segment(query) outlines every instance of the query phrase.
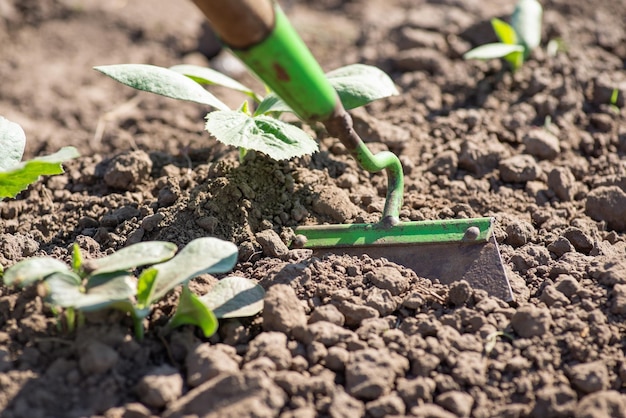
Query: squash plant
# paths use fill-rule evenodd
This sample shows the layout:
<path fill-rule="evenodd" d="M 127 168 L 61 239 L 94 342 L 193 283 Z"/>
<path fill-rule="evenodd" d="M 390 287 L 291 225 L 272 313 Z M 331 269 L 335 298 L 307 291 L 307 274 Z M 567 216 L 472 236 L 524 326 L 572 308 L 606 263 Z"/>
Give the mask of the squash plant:
<path fill-rule="evenodd" d="M 190 323 L 200 327 L 206 337 L 213 335 L 218 327 L 218 317 L 253 316 L 262 309 L 264 292 L 262 288 L 250 280 L 234 276 L 223 279 L 206 295 L 200 297 L 191 292 L 187 286 L 189 280 L 203 273 L 224 273 L 230 271 L 236 263 L 238 250 L 234 244 L 213 237 L 204 237 L 192 241 L 176 255 L 177 245 L 167 242 L 151 241 L 134 244 L 103 258 L 84 260 L 78 245 L 74 244 L 71 267 L 52 257 L 33 257 L 20 262 L 7 269 L 2 278 L 4 283 L 9 286 L 25 287 L 37 284 L 39 294 L 52 306 L 65 309 L 70 329 L 74 327 L 75 313 L 87 312 L 110 308 L 121 310 L 128 313 L 133 319 L 136 338 L 142 339 L 144 334 L 144 321 L 149 315 L 154 304 L 178 285 L 183 285 L 183 290 L 175 313 L 169 321 L 167 329 Z M 132 272 L 141 266 L 148 266 L 136 277 Z"/>
<path fill-rule="evenodd" d="M 123 64 L 93 67 L 98 71 L 125 85 L 171 98 L 204 104 L 215 109 L 207 114 L 205 129 L 219 141 L 239 148 L 242 158 L 249 148 L 266 154 L 276 160 L 281 160 L 311 154 L 318 150 L 317 142 L 297 126 L 281 121 L 278 117 L 285 112 L 292 112 L 289 106 L 275 94 L 270 92 L 266 97 L 262 97 L 248 87 L 229 77 L 213 69 L 191 65 L 179 65 L 169 68 L 140 64 Z M 378 99 L 398 94 L 393 81 L 380 69 L 366 65 L 354 64 L 326 73 L 328 80 L 337 92 L 344 108 L 349 109 L 359 107 Z M 202 85 L 219 85 L 246 94 L 257 108 L 252 112 L 247 100 L 237 109 L 232 110 L 212 94 L 205 89 Z"/>
<path fill-rule="evenodd" d="M 519 69 L 528 58 L 533 49 L 540 45 L 541 39 L 542 18 L 543 10 L 541 4 L 536 0 L 519 0 L 511 17 L 511 25 L 497 18 L 491 19 L 491 24 L 500 42 L 481 45 L 464 54 L 464 59 L 487 59 L 502 58 L 509 63 L 513 71 Z"/>
<path fill-rule="evenodd" d="M 79 155 L 75 147 L 65 147 L 51 155 L 36 158 L 23 162 L 21 160 L 24 152 L 26 141 L 25 133 L 19 124 L 10 121 L 0 115 L 0 200 L 7 197 L 13 198 L 20 192 L 36 181 L 43 175 L 51 175 L 63 173 L 62 163 Z"/>

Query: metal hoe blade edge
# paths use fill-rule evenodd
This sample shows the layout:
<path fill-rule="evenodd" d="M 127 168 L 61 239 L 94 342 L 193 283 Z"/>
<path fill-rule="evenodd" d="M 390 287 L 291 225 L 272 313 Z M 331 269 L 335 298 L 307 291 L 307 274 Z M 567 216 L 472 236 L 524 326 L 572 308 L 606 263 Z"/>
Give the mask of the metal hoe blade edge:
<path fill-rule="evenodd" d="M 350 224 L 305 226 L 297 228 L 295 232 L 305 237 L 305 248 L 312 249 L 315 256 L 322 256 L 326 254 L 368 255 L 373 258 L 385 258 L 390 261 L 409 268 L 421 277 L 447 284 L 460 280 L 465 280 L 475 289 L 485 290 L 488 294 L 510 302 L 514 300 L 510 285 L 493 232 L 493 217 L 411 222 L 406 222 L 390 227 L 379 224 Z"/>

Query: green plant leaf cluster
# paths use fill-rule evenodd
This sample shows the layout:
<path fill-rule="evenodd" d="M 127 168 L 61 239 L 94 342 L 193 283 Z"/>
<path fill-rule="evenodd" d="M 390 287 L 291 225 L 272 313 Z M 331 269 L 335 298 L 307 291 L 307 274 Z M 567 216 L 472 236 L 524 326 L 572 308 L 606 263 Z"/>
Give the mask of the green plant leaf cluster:
<path fill-rule="evenodd" d="M 123 64 L 93 67 L 97 70 L 121 83 L 137 89 L 150 92 L 172 98 L 204 104 L 217 109 L 207 114 L 205 129 L 221 142 L 237 147 L 242 150 L 252 149 L 266 154 L 276 160 L 288 159 L 314 153 L 318 150 L 317 142 L 299 127 L 279 120 L 280 114 L 287 112 L 293 113 L 292 109 L 272 91 L 264 98 L 257 94 L 252 89 L 221 73 L 212 69 L 191 65 L 178 65 L 168 68 L 139 64 Z M 327 78 L 336 91 L 345 108 L 352 109 L 369 103 L 378 99 L 398 94 L 393 82 L 382 70 L 366 65 L 354 64 L 327 73 Z M 247 104 L 233 111 L 206 90 L 202 85 L 219 85 L 245 94 L 257 105 L 254 113 L 247 112 Z"/>
<path fill-rule="evenodd" d="M 204 237 L 192 241 L 176 255 L 177 247 L 173 243 L 156 241 L 134 244 L 103 258 L 84 260 L 78 246 L 74 245 L 71 267 L 60 261 L 49 257 L 34 257 L 18 263 L 6 270 L 3 276 L 4 285 L 23 288 L 38 283 L 39 294 L 52 306 L 64 308 L 73 315 L 75 310 L 86 312 L 109 308 L 119 309 L 130 314 L 134 321 L 136 337 L 142 338 L 144 331 L 143 321 L 150 314 L 152 306 L 174 288 L 183 284 L 183 290 L 175 313 L 168 324 L 168 329 L 188 323 L 197 325 L 207 337 L 216 332 L 218 325 L 217 318 L 226 316 L 214 314 L 212 307 L 227 306 L 229 312 L 242 316 L 256 315 L 262 308 L 264 292 L 262 288 L 246 279 L 238 277 L 225 279 L 201 299 L 187 288 L 188 281 L 203 273 L 224 273 L 232 269 L 237 259 L 237 247 L 232 243 L 209 237 Z M 143 266 L 147 266 L 137 278 L 133 272 Z M 224 293 L 224 287 L 233 291 Z M 212 303 L 205 302 L 203 298 L 207 298 Z"/>
<path fill-rule="evenodd" d="M 500 42 L 481 45 L 464 54 L 464 59 L 480 59 L 484 60 L 498 58 L 502 58 L 509 63 L 514 72 L 521 67 L 530 54 L 541 42 L 541 32 L 543 8 L 537 0 L 519 0 L 511 17 L 511 25 L 497 18 L 491 19 L 491 24 Z"/>
<path fill-rule="evenodd" d="M 36 181 L 43 175 L 53 175 L 63 173 L 62 163 L 79 155 L 76 149 L 72 147 L 65 147 L 53 154 L 47 156 L 35 158 L 21 163 L 26 141 L 25 133 L 19 125 L 0 116 L 0 159 L 0 200 L 7 197 L 14 197 L 20 192 Z"/>

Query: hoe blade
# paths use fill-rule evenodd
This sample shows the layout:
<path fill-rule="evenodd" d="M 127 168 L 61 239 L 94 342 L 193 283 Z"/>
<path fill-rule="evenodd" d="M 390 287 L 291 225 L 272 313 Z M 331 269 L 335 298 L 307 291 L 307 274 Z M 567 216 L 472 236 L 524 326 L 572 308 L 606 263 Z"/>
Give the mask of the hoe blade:
<path fill-rule="evenodd" d="M 481 218 L 434 221 L 406 222 L 388 228 L 379 224 L 324 225 L 298 227 L 295 232 L 306 237 L 305 247 L 313 250 L 316 256 L 332 253 L 337 254 L 360 255 L 366 254 L 373 258 L 384 258 L 413 270 L 418 276 L 446 284 L 459 280 L 466 280 L 474 289 L 483 289 L 491 295 L 502 299 L 508 302 L 513 301 L 513 295 L 493 232 L 493 218 Z"/>

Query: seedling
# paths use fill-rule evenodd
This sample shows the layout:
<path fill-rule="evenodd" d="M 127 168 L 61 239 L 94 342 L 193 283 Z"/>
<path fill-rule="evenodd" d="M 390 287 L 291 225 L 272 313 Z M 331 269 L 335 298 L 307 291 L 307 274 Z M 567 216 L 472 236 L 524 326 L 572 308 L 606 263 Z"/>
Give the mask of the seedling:
<path fill-rule="evenodd" d="M 246 150 L 252 149 L 266 154 L 276 160 L 281 160 L 311 154 L 319 150 L 315 140 L 297 126 L 278 120 L 279 116 L 285 112 L 294 112 L 273 92 L 263 98 L 250 88 L 223 74 L 209 68 L 190 65 L 178 65 L 168 69 L 151 65 L 135 64 L 123 64 L 94 67 L 99 71 L 121 83 L 137 89 L 176 99 L 199 103 L 217 109 L 207 114 L 205 129 L 219 141 L 239 148 L 241 157 L 245 156 Z M 362 106 L 375 100 L 393 95 L 398 93 L 391 79 L 381 70 L 367 65 L 355 64 L 327 73 L 327 78 L 338 94 L 345 108 L 350 109 Z M 257 106 L 253 113 L 249 108 L 247 99 L 237 110 L 232 110 L 212 94 L 205 89 L 202 85 L 219 85 L 245 94 Z"/>
<path fill-rule="evenodd" d="M 506 338 L 510 341 L 514 341 L 514 336 L 509 333 L 502 331 L 496 331 L 491 333 L 485 338 L 485 342 L 484 349 L 487 356 L 492 352 L 496 345 L 498 338 Z"/>
<path fill-rule="evenodd" d="M 618 104 L 619 93 L 619 89 L 615 88 L 613 88 L 610 98 L 610 107 L 615 113 L 619 113 L 620 110 Z"/>
<path fill-rule="evenodd" d="M 24 131 L 19 124 L 10 121 L 0 116 L 0 161 L 0 200 L 7 197 L 14 197 L 20 192 L 36 181 L 43 175 L 51 175 L 63 173 L 62 162 L 78 157 L 78 151 L 72 147 L 65 147 L 51 155 L 35 158 L 25 162 L 21 162 L 25 147 L 26 140 Z"/>
<path fill-rule="evenodd" d="M 256 315 L 262 308 L 263 288 L 244 278 L 230 277 L 225 279 L 205 296 L 200 297 L 192 293 L 187 286 L 189 280 L 203 273 L 224 273 L 232 269 L 237 259 L 237 248 L 234 244 L 210 237 L 193 240 L 175 256 L 177 248 L 173 243 L 156 241 L 134 244 L 104 258 L 83 260 L 79 247 L 74 244 L 71 267 L 60 261 L 50 257 L 34 257 L 15 264 L 4 273 L 3 280 L 6 285 L 24 287 L 38 283 L 38 294 L 54 307 L 65 309 L 68 326 L 72 329 L 76 310 L 80 313 L 112 308 L 127 312 L 133 319 L 136 338 L 142 339 L 144 334 L 144 322 L 155 303 L 178 285 L 183 285 L 183 290 L 175 313 L 167 325 L 167 329 L 186 324 L 192 324 L 200 327 L 206 337 L 213 335 L 218 327 L 218 318 L 234 311 L 239 316 Z M 141 266 L 147 266 L 136 279 L 132 272 Z"/>
<path fill-rule="evenodd" d="M 533 49 L 540 45 L 541 39 L 541 31 L 543 10 L 541 4 L 536 0 L 519 0 L 511 17 L 511 25 L 499 19 L 495 18 L 491 20 L 492 26 L 500 42 L 486 44 L 475 48 L 464 54 L 464 59 L 480 59 L 484 60 L 498 58 L 502 58 L 509 63 L 513 71 L 519 69 L 528 58 Z"/>

